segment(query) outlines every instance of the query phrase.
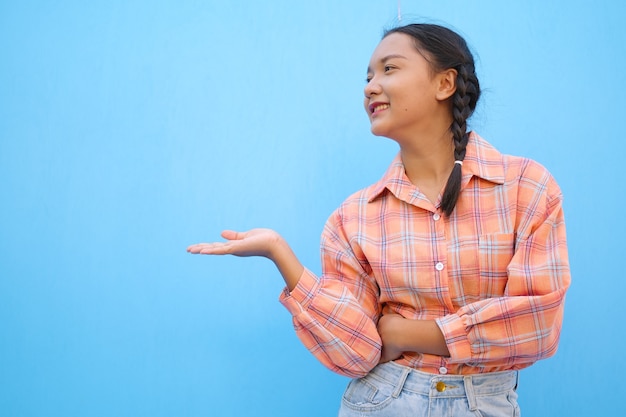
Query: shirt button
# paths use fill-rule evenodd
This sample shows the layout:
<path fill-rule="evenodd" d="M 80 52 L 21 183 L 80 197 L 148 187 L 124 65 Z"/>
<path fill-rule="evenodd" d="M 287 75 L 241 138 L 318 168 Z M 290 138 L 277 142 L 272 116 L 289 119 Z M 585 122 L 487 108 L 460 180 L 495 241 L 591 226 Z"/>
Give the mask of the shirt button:
<path fill-rule="evenodd" d="M 439 213 L 435 213 L 433 216 L 433 220 L 436 221 L 438 221 L 440 218 L 441 217 Z"/>
<path fill-rule="evenodd" d="M 447 368 L 442 366 L 442 367 L 439 368 L 439 373 L 443 375 L 447 374 L 448 371 Z"/>
<path fill-rule="evenodd" d="M 441 271 L 445 268 L 444 267 L 443 263 L 439 262 L 435 265 L 436 270 Z"/>

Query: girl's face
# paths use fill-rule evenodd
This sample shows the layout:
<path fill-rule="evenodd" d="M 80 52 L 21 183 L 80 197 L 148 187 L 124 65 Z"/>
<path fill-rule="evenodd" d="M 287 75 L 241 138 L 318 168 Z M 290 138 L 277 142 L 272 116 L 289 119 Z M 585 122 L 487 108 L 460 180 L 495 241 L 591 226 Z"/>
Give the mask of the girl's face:
<path fill-rule="evenodd" d="M 384 38 L 373 52 L 367 72 L 367 84 L 364 91 L 365 95 L 364 105 L 371 122 L 371 130 L 374 135 L 385 136 L 398 141 L 415 136 L 427 131 L 439 119 L 438 115 L 444 108 L 449 114 L 449 107 L 442 107 L 440 79 L 433 71 L 430 64 L 416 49 L 412 38 L 408 35 L 400 33 L 392 33 Z"/>

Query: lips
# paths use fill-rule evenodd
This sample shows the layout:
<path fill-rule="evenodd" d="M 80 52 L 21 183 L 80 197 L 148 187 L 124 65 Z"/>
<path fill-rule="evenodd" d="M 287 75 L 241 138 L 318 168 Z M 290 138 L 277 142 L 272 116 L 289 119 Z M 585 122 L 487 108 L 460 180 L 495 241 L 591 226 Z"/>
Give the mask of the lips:
<path fill-rule="evenodd" d="M 389 108 L 390 107 L 388 103 L 387 103 L 376 102 L 369 105 L 369 110 L 371 114 L 374 114 L 383 110 L 385 110 Z"/>

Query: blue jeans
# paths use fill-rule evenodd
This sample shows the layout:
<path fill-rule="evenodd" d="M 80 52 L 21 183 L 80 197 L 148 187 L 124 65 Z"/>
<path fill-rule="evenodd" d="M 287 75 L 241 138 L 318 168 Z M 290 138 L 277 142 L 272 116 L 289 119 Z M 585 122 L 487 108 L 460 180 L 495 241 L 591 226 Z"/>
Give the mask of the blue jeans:
<path fill-rule="evenodd" d="M 466 416 L 477 417 L 520 417 L 516 390 L 519 372 L 511 371 L 467 376 L 459 375 L 437 375 L 421 372 L 392 362 L 388 362 L 377 366 L 365 377 L 350 382 L 343 396 L 339 417 L 373 416 L 380 417 L 401 417 L 405 416 L 420 417 L 462 417 Z"/>

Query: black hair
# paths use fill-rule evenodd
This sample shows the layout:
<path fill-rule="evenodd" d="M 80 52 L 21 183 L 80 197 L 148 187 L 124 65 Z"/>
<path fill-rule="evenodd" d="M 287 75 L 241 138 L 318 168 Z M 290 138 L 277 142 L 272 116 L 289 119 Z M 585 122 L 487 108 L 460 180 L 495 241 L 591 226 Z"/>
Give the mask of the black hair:
<path fill-rule="evenodd" d="M 454 143 L 454 157 L 456 161 L 464 161 L 468 141 L 467 120 L 474 112 L 481 92 L 479 82 L 475 72 L 474 58 L 465 41 L 459 34 L 443 26 L 432 24 L 409 24 L 409 25 L 392 28 L 384 33 L 383 38 L 393 33 L 402 33 L 412 37 L 416 48 L 430 64 L 435 72 L 439 72 L 449 69 L 457 70 L 456 89 L 451 99 L 453 121 L 450 127 Z M 446 216 L 450 216 L 454 209 L 460 192 L 462 176 L 460 164 L 455 163 L 444 190 L 441 203 L 441 208 Z"/>

